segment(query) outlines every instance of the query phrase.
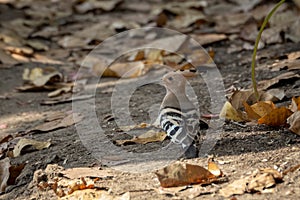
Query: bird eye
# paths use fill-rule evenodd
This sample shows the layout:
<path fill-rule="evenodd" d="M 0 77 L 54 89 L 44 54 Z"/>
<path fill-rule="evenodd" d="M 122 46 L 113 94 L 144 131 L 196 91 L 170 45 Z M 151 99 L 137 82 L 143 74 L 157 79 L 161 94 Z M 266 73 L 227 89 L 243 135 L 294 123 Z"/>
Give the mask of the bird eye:
<path fill-rule="evenodd" d="M 168 80 L 172 81 L 173 79 L 173 77 L 169 77 Z"/>

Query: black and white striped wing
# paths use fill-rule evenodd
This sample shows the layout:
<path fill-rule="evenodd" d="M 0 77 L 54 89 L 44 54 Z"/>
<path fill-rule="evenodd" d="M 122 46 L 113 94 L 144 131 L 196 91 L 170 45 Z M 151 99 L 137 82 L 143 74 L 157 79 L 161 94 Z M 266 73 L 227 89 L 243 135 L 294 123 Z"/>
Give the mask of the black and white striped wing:
<path fill-rule="evenodd" d="M 184 148 L 192 143 L 196 134 L 197 134 L 197 130 L 196 130 L 198 122 L 197 113 L 194 109 L 183 112 L 180 109 L 171 107 L 166 107 L 162 109 L 161 109 L 159 118 L 160 120 L 160 125 L 162 128 L 167 134 L 171 139 L 172 142 L 176 144 L 181 144 Z"/>

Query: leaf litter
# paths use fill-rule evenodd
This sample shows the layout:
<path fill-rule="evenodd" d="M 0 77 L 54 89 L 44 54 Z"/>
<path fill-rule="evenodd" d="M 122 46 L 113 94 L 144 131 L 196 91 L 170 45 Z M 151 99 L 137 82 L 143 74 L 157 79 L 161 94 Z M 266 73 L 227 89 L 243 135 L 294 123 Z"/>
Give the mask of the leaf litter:
<path fill-rule="evenodd" d="M 49 7 L 45 10 L 40 2 L 10 0 L 10 6 L 24 11 L 27 15 L 26 19 L 8 20 L 1 21 L 1 27 L 9 27 L 6 32 L 1 30 L 0 61 L 10 67 L 19 63 L 28 62 L 64 64 L 68 62 L 77 63 L 85 54 L 80 55 L 77 50 L 91 49 L 95 45 L 122 29 L 151 25 L 152 21 L 143 20 L 144 25 L 137 19 L 137 23 L 130 24 L 126 22 L 121 22 L 113 16 L 106 19 L 104 15 L 125 7 L 126 1 L 104 1 L 100 2 L 91 0 L 81 1 L 74 1 L 71 6 L 63 2 L 54 2 L 58 5 L 43 2 Z M 160 20 L 155 22 L 160 26 L 172 28 L 186 32 L 193 32 L 194 38 L 198 39 L 202 45 L 207 45 L 221 41 L 226 42 L 232 38 L 243 40 L 247 45 L 237 46 L 241 49 L 252 49 L 257 29 L 266 13 L 275 5 L 271 2 L 266 4 L 261 1 L 243 1 L 235 0 L 218 4 L 202 1 L 182 2 L 182 4 L 167 2 L 143 8 L 149 11 L 157 7 L 160 12 L 152 12 L 153 18 L 162 16 Z M 242 122 L 252 120 L 271 125 L 286 125 L 286 122 L 290 124 L 290 130 L 299 134 L 299 103 L 294 102 L 294 97 L 290 108 L 270 105 L 267 101 L 277 102 L 285 99 L 285 91 L 273 90 L 283 80 L 289 81 L 300 78 L 297 73 L 299 56 L 294 59 L 280 60 L 267 67 L 274 71 L 285 71 L 280 75 L 272 79 L 260 81 L 260 88 L 266 91 L 261 91 L 258 104 L 264 104 L 258 110 L 252 91 L 247 91 L 238 98 L 234 97 L 226 103 L 226 108 L 221 116 L 228 119 Z M 107 70 L 104 76 L 117 77 L 127 75 L 127 79 L 145 75 L 156 64 L 167 64 L 175 68 L 183 61 L 179 58 L 162 51 L 155 51 L 145 52 L 139 51 L 131 61 L 130 57 L 117 63 L 112 64 L 108 69 L 105 65 L 95 66 L 90 72 Z M 53 72 L 45 74 L 43 68 L 42 72 L 38 70 L 31 75 L 30 70 L 26 69 L 25 74 L 27 85 L 22 86 L 24 91 L 37 90 L 52 90 L 47 96 L 59 98 L 43 101 L 44 105 L 55 105 L 61 103 L 71 102 L 72 98 L 65 93 L 70 95 L 73 86 L 72 82 L 65 82 L 62 72 Z M 264 33 L 261 48 L 266 48 L 268 44 L 281 43 L 287 40 L 298 42 L 298 30 L 297 11 L 288 11 L 287 6 L 283 6 Z M 62 198 L 89 198 L 93 195 L 103 199 L 130 199 L 130 192 L 113 195 L 106 191 L 96 191 L 90 188 L 95 183 L 78 178 L 78 183 L 70 185 L 69 189 L 73 191 L 74 196 L 66 196 Z M 252 192 L 256 191 L 267 192 L 266 188 L 274 186 L 274 182 L 280 180 L 280 176 L 272 169 L 259 170 L 248 186 L 247 191 Z M 28 132 L 46 132 L 72 125 L 78 121 L 72 121 L 71 116 L 60 113 L 55 116 L 50 116 L 45 123 L 30 130 Z M 202 187 L 193 187 L 195 191 L 183 189 L 189 186 L 182 186 L 174 191 L 181 192 L 187 192 L 185 196 L 205 194 Z M 210 62 L 206 60 L 202 60 L 201 51 L 189 52 L 188 57 L 194 59 L 200 64 Z M 211 167 L 209 173 L 199 166 L 195 168 L 210 176 L 221 176 L 221 172 Z M 59 48 L 53 52 L 54 58 L 48 52 L 51 47 L 50 42 Z M 14 136 L 6 135 L 0 143 L 4 144 L 11 140 Z M 167 38 L 157 41 L 154 36 L 153 42 L 169 44 Z M 99 25 L 91 26 L 92 21 L 108 21 Z M 62 191 L 57 184 L 56 194 L 66 194 L 67 191 Z M 45 184 L 52 189 L 56 187 L 55 181 Z M 73 100 L 92 98 L 91 96 L 77 96 Z M 245 181 L 241 181 L 239 186 L 243 187 Z M 63 12 L 54 6 L 64 8 Z M 97 13 L 105 13 L 100 18 Z M 33 78 L 35 73 L 40 76 Z M 43 182 L 38 186 L 43 188 Z M 79 169 L 76 173 L 83 173 Z M 132 19 L 137 18 L 135 13 Z M 240 34 L 241 29 L 246 31 Z M 68 19 L 73 14 L 74 18 Z M 286 69 L 293 73 L 285 72 Z M 46 39 L 41 41 L 39 37 Z M 125 21 L 128 16 L 124 15 Z M 133 69 L 132 73 L 126 74 Z M 294 4 L 299 5 L 296 0 Z M 77 12 L 81 14 L 78 18 Z M 3 49 L 2 41 L 5 45 Z M 269 88 L 273 88 L 271 93 Z"/>

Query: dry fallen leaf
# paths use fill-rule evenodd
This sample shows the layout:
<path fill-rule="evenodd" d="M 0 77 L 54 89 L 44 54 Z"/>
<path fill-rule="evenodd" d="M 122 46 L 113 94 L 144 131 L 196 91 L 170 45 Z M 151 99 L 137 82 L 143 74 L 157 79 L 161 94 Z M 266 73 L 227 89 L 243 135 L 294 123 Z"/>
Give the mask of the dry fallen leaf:
<path fill-rule="evenodd" d="M 255 172 L 252 175 L 253 178 L 248 182 L 247 189 L 248 192 L 264 192 L 262 191 L 273 186 L 277 184 L 275 183 L 278 182 L 282 181 L 283 175 L 276 170 L 271 168 L 264 168 L 266 169 L 261 169 Z"/>
<path fill-rule="evenodd" d="M 159 49 L 148 49 L 146 50 L 145 51 L 145 55 L 146 53 L 145 60 L 147 64 L 149 64 L 147 63 L 154 64 L 152 63 L 162 64 L 163 59 L 163 55 L 164 51 Z"/>
<path fill-rule="evenodd" d="M 183 190 L 187 189 L 188 186 L 179 186 L 177 187 L 173 187 L 165 188 L 159 187 L 158 189 L 154 189 L 160 194 L 170 195 L 174 196 L 179 192 L 183 191 Z"/>
<path fill-rule="evenodd" d="M 231 104 L 235 109 L 239 109 L 243 107 L 243 102 L 248 102 L 248 98 L 249 99 L 252 94 L 253 96 L 253 91 L 252 89 L 248 89 L 246 90 L 237 90 L 233 92 L 229 99 L 229 100 Z"/>
<path fill-rule="evenodd" d="M 29 81 L 29 82 L 38 87 L 40 87 L 45 85 L 48 83 L 61 82 L 63 77 L 61 73 L 57 71 L 54 71 L 47 74 L 45 74 L 45 70 L 44 70 L 41 68 L 35 68 L 31 70 L 30 70 L 26 68 L 23 73 L 23 80 Z"/>
<path fill-rule="evenodd" d="M 246 190 L 247 185 L 249 180 L 249 177 L 245 177 L 247 178 L 241 178 L 243 179 L 236 180 L 228 185 L 219 190 L 220 195 L 225 197 L 229 197 L 233 195 L 244 194 Z"/>
<path fill-rule="evenodd" d="M 278 89 L 279 88 L 276 88 L 268 90 L 266 92 L 262 92 L 261 90 L 260 95 L 260 96 L 259 100 L 262 101 L 270 101 L 275 102 L 279 100 L 281 100 L 285 97 L 285 93 L 284 90 Z"/>
<path fill-rule="evenodd" d="M 259 82 L 258 83 L 258 88 L 262 90 L 268 89 L 270 87 L 278 83 L 282 80 L 287 80 L 296 78 L 300 78 L 300 75 L 296 74 L 292 72 L 287 72 L 282 74 L 281 74 L 271 79 L 267 80 L 263 80 Z"/>
<path fill-rule="evenodd" d="M 293 96 L 292 101 L 290 108 L 292 112 L 297 112 L 295 111 L 300 110 L 300 97 L 294 97 Z"/>
<path fill-rule="evenodd" d="M 151 126 L 151 124 L 143 123 L 138 124 L 125 126 L 120 126 L 120 129 L 124 131 L 129 131 L 135 129 L 143 129 Z"/>
<path fill-rule="evenodd" d="M 27 68 L 25 68 L 22 76 L 23 80 L 28 81 L 32 81 L 39 77 L 41 77 L 43 75 L 43 71 L 42 68 L 34 68 L 31 70 L 30 70 Z"/>
<path fill-rule="evenodd" d="M 134 61 L 136 62 L 120 63 L 116 63 L 109 66 L 109 70 L 113 71 L 115 73 L 116 77 L 131 78 L 137 77 L 145 74 L 146 73 L 146 69 L 144 63 L 140 61 Z"/>
<path fill-rule="evenodd" d="M 230 102 L 235 109 L 239 109 L 243 107 L 243 102 L 246 102 L 251 105 L 257 101 L 255 95 L 253 91 L 253 89 L 243 89 L 241 90 L 237 90 L 233 92 L 229 99 Z M 285 95 L 284 91 L 276 88 L 277 89 L 272 89 L 265 91 L 258 91 L 259 93 L 259 101 L 270 101 L 275 102 L 283 99 Z"/>
<path fill-rule="evenodd" d="M 274 109 L 269 113 L 258 120 L 258 124 L 265 124 L 271 126 L 278 126 L 285 125 L 288 117 L 292 114 L 292 111 L 285 107 L 279 107 L 281 108 L 276 108 Z"/>
<path fill-rule="evenodd" d="M 20 163 L 22 164 L 14 165 L 10 166 L 9 170 L 10 174 L 8 181 L 7 180 L 8 185 L 14 185 L 16 184 L 16 180 L 21 173 L 25 166 L 25 164 L 24 163 Z"/>
<path fill-rule="evenodd" d="M 69 84 L 63 87 L 49 93 L 48 92 L 48 97 L 55 97 L 65 93 L 72 92 L 73 87 L 73 83 L 72 83 L 70 84 Z"/>
<path fill-rule="evenodd" d="M 260 101 L 252 105 L 251 106 L 252 110 L 261 117 L 262 117 L 270 113 L 270 112 L 276 108 L 276 106 L 272 103 L 274 102 L 268 101 L 264 101 L 266 102 Z"/>
<path fill-rule="evenodd" d="M 100 9 L 106 11 L 110 11 L 114 9 L 122 0 L 115 0 L 107 1 L 109 0 L 103 1 L 88 0 L 83 2 L 78 3 L 78 5 L 75 5 L 75 9 L 77 12 L 82 14 L 96 9 Z"/>
<path fill-rule="evenodd" d="M 71 194 L 60 198 L 62 200 L 84 199 L 85 200 L 130 200 L 130 194 L 131 193 L 127 192 L 119 196 L 115 196 L 111 194 L 108 192 L 101 190 L 89 189 L 85 189 L 83 190 L 77 190 Z"/>
<path fill-rule="evenodd" d="M 109 170 L 103 170 L 98 168 L 94 168 L 82 167 L 80 168 L 71 168 L 65 169 L 65 170 L 60 173 L 62 173 L 64 177 L 66 177 L 70 179 L 76 179 L 82 177 L 98 177 L 100 178 L 111 177 L 115 175 Z"/>
<path fill-rule="evenodd" d="M 223 173 L 219 167 L 218 167 L 216 163 L 212 161 L 208 161 L 208 171 L 212 172 L 211 173 L 217 177 L 221 177 L 223 174 Z"/>
<path fill-rule="evenodd" d="M 49 100 L 45 100 L 41 102 L 41 105 L 53 105 L 67 103 L 89 99 L 94 97 L 94 95 L 82 95 L 78 96 L 74 96 L 68 97 L 70 96 L 64 97 L 66 96 L 61 96 L 58 98 L 53 99 Z"/>
<path fill-rule="evenodd" d="M 68 84 L 63 82 L 63 75 L 59 72 L 54 69 L 54 68 L 49 67 L 47 68 L 34 68 L 31 70 L 27 69 L 29 68 L 24 69 L 23 76 L 23 80 L 26 81 L 25 85 L 17 88 L 18 90 L 23 91 L 30 91 L 51 90 L 55 90 L 67 86 Z"/>
<path fill-rule="evenodd" d="M 61 128 L 65 128 L 66 127 L 71 126 L 77 123 L 83 119 L 83 117 L 77 113 L 70 113 L 72 114 L 65 115 L 63 119 L 60 118 L 55 120 L 46 122 L 43 124 L 37 126 L 28 131 L 28 133 L 31 132 L 46 132 L 54 130 Z"/>
<path fill-rule="evenodd" d="M 8 53 L 1 49 L 0 50 L 0 62 L 4 64 L 8 64 L 13 65 L 18 63 L 19 62 L 15 59 Z"/>
<path fill-rule="evenodd" d="M 283 175 L 277 171 L 271 168 L 263 168 L 265 169 L 260 169 L 255 171 L 249 176 L 244 177 L 240 179 L 236 180 L 230 184 L 222 188 L 219 192 L 221 196 L 228 197 L 235 195 L 243 194 L 246 192 L 263 192 L 267 191 L 267 189 L 273 186 L 277 183 L 282 181 Z"/>
<path fill-rule="evenodd" d="M 121 145 L 125 145 L 135 143 L 141 144 L 145 144 L 153 142 L 159 142 L 164 140 L 167 136 L 165 132 L 158 132 L 151 130 L 150 130 L 145 133 L 137 137 L 133 137 L 132 139 L 128 140 L 116 140 L 116 144 Z"/>
<path fill-rule="evenodd" d="M 10 175 L 9 171 L 10 165 L 11 167 L 9 158 L 5 158 L 1 160 L 0 161 L 0 185 L 1 193 L 6 191 L 5 190 L 5 189 L 7 185 L 7 181 L 8 181 Z"/>
<path fill-rule="evenodd" d="M 9 133 L 1 133 L 0 136 L 0 144 L 7 142 L 13 138 L 13 137 L 14 136 Z"/>
<path fill-rule="evenodd" d="M 237 110 L 227 101 L 224 105 L 221 111 L 219 116 L 221 117 L 219 118 L 224 118 L 230 120 L 236 121 L 239 122 L 244 121 L 244 118 L 242 114 L 239 110 Z"/>
<path fill-rule="evenodd" d="M 251 107 L 252 106 L 249 106 L 245 101 L 244 104 L 245 111 L 247 114 L 248 119 L 251 120 L 257 120 L 262 117 L 256 113 Z"/>
<path fill-rule="evenodd" d="M 51 142 L 47 141 L 49 142 L 42 142 L 34 140 L 23 138 L 21 139 L 20 139 L 14 148 L 13 152 L 13 156 L 16 157 L 18 157 L 21 153 L 22 149 L 27 146 L 32 146 L 38 150 L 45 149 L 43 148 L 48 148 L 51 144 Z"/>
<path fill-rule="evenodd" d="M 289 130 L 290 130 L 298 135 L 300 135 L 300 110 L 298 110 L 290 116 L 287 120 L 287 123 L 290 125 Z"/>
<path fill-rule="evenodd" d="M 300 60 L 283 60 L 281 61 L 280 61 L 276 63 L 274 63 L 271 65 L 269 66 L 268 64 L 267 67 L 268 67 L 272 70 L 270 71 L 279 71 L 284 70 L 286 69 L 290 71 L 291 70 L 299 70 L 300 68 Z"/>
<path fill-rule="evenodd" d="M 200 34 L 194 35 L 196 34 L 191 35 L 196 41 L 200 43 L 200 45 L 205 45 L 220 41 L 227 39 L 227 36 L 225 34 L 221 34 L 212 33 L 208 34 Z"/>
<path fill-rule="evenodd" d="M 174 163 L 155 172 L 159 180 L 161 186 L 164 187 L 174 187 L 187 185 L 194 184 L 208 184 L 213 182 L 217 180 L 217 177 L 211 173 L 211 172 L 204 168 L 200 166 L 183 163 Z"/>

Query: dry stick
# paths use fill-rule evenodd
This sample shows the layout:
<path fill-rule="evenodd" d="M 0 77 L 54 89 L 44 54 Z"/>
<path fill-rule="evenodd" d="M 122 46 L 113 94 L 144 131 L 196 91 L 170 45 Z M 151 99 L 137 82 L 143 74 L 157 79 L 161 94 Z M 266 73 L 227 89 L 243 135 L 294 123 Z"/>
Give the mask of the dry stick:
<path fill-rule="evenodd" d="M 255 96 L 257 101 L 259 101 L 259 93 L 258 93 L 256 81 L 255 76 L 256 58 L 257 50 L 260 39 L 263 31 L 270 18 L 274 13 L 277 9 L 279 7 L 285 2 L 285 0 L 281 0 L 280 2 L 276 4 L 276 5 L 270 12 L 264 20 L 264 21 L 261 27 L 257 37 L 256 38 L 255 44 L 252 56 L 252 61 L 251 65 L 252 73 L 252 83 Z"/>

